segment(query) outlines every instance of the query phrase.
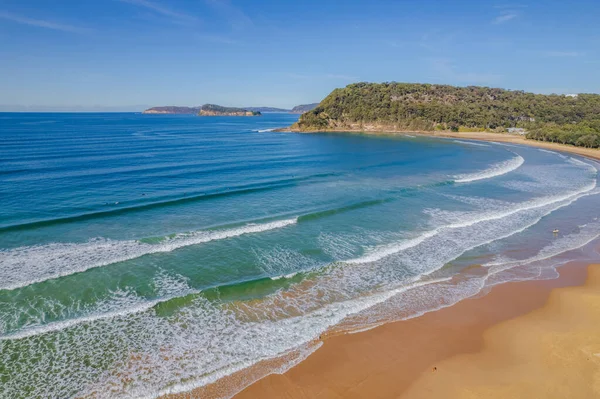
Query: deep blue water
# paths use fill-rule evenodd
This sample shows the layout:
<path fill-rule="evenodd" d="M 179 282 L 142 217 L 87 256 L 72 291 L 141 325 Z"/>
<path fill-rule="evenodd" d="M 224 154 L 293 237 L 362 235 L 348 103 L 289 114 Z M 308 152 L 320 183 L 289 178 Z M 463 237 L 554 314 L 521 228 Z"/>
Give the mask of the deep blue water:
<path fill-rule="evenodd" d="M 515 279 L 552 277 L 555 266 L 568 259 L 590 255 L 583 249 L 600 234 L 596 163 L 534 148 L 404 135 L 378 137 L 355 134 L 294 134 L 269 131 L 295 122 L 295 115 L 267 114 L 261 117 L 206 117 L 130 114 L 0 114 L 0 397 L 31 398 L 105 397 L 110 398 L 151 397 L 204 385 L 263 360 L 282 357 L 291 364 L 314 349 L 319 335 L 330 328 L 355 329 L 416 315 L 478 293 L 487 286 Z"/>

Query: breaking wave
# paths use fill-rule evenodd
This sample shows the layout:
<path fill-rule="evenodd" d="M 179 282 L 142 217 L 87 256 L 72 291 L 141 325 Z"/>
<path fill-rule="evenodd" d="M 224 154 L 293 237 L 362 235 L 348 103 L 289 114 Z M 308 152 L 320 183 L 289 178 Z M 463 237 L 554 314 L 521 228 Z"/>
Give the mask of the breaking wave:
<path fill-rule="evenodd" d="M 248 224 L 234 228 L 218 230 L 203 230 L 166 237 L 156 244 L 152 244 L 137 240 L 122 241 L 98 238 L 84 243 L 54 243 L 45 245 L 24 247 L 0 251 L 0 290 L 10 290 L 45 281 L 81 272 L 94 268 L 138 258 L 145 255 L 172 251 L 183 247 L 240 236 L 245 234 L 256 233 L 282 228 L 297 223 L 297 218 L 255 224 Z"/>
<path fill-rule="evenodd" d="M 524 158 L 519 155 L 509 160 L 497 163 L 493 165 L 489 168 L 483 171 L 474 173 L 468 174 L 459 175 L 455 176 L 455 183 L 464 183 L 487 179 L 503 175 L 511 172 L 519 168 L 525 162 Z"/>

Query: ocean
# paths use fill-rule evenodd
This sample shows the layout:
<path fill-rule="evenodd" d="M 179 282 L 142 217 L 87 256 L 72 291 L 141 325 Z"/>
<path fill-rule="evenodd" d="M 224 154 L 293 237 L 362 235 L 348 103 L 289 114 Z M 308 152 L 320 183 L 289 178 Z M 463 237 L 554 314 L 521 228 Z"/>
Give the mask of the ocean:
<path fill-rule="evenodd" d="M 260 117 L 205 117 L 124 113 L 90 114 L 18 114 L 0 113 L 0 398 L 151 398 L 206 386 L 238 373 L 220 392 L 226 398 L 264 374 L 285 371 L 316 349 L 321 335 L 339 331 L 353 332 L 448 306 L 506 281 L 556 277 L 556 267 L 569 261 L 599 257 L 595 249 L 600 233 L 598 164 L 588 159 L 529 147 L 407 135 L 315 134 L 278 133 L 271 130 L 292 124 L 298 116 L 268 113 Z"/>

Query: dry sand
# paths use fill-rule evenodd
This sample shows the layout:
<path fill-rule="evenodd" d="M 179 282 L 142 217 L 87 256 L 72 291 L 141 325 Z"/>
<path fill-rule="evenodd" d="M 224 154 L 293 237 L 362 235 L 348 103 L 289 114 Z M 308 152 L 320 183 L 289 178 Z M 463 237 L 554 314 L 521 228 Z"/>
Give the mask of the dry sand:
<path fill-rule="evenodd" d="M 589 267 L 589 275 L 585 286 L 555 289 L 543 308 L 493 327 L 484 333 L 484 348 L 477 353 L 458 355 L 439 363 L 435 372 L 425 373 L 404 393 L 403 398 L 526 398 L 572 398 L 583 399 L 600 398 L 600 265 Z"/>

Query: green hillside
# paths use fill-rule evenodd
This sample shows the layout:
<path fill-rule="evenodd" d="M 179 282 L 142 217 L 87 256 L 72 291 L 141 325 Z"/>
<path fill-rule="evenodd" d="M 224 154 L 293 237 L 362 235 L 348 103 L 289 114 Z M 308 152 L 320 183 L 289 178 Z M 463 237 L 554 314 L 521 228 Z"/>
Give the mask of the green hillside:
<path fill-rule="evenodd" d="M 334 90 L 314 110 L 304 113 L 291 129 L 306 131 L 335 130 L 361 130 L 368 126 L 370 130 L 425 131 L 443 130 L 458 131 L 490 131 L 503 132 L 512 127 L 527 129 L 529 138 L 589 147 L 600 147 L 600 94 L 581 94 L 574 96 L 537 94 L 494 88 L 470 86 L 460 87 L 445 85 L 399 83 L 377 83 L 358 83 Z"/>

